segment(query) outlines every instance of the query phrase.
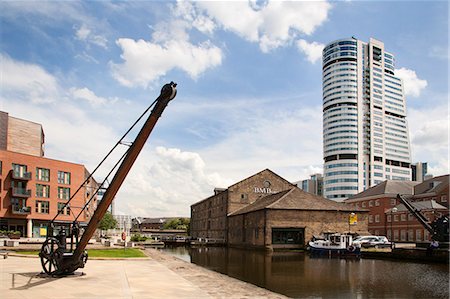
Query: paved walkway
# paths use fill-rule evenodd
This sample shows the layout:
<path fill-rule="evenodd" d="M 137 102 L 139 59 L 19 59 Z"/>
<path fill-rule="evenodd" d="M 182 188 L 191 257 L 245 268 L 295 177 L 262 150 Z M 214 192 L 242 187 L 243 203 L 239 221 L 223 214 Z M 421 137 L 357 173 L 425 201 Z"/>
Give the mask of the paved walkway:
<path fill-rule="evenodd" d="M 141 260 L 89 260 L 84 269 L 79 269 L 76 273 L 84 271 L 87 275 L 76 275 L 63 278 L 52 278 L 44 275 L 40 275 L 41 271 L 40 259 L 9 256 L 6 260 L 0 255 L 0 298 L 14 299 L 19 298 L 78 298 L 189 298 L 211 298 L 206 292 L 153 259 Z"/>

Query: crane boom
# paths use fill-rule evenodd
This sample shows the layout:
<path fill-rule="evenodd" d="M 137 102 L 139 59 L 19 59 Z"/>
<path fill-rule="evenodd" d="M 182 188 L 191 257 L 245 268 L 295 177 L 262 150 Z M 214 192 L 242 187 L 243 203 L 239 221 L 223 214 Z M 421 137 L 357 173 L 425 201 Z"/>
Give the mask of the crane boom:
<path fill-rule="evenodd" d="M 430 223 L 426 217 L 406 199 L 401 195 L 397 193 L 397 197 L 408 210 L 411 214 L 415 216 L 417 220 L 421 223 L 424 228 L 429 232 L 433 239 L 442 242 L 449 242 L 449 221 L 448 216 L 444 215 Z"/>
<path fill-rule="evenodd" d="M 429 224 L 428 219 L 416 208 L 407 200 L 401 195 L 397 193 L 397 197 L 408 210 L 409 212 L 415 216 L 417 220 L 421 223 L 423 227 L 429 231 L 432 236 L 434 232 L 434 231 L 433 227 Z"/>
<path fill-rule="evenodd" d="M 136 138 L 128 150 L 123 160 L 103 196 L 103 197 L 83 233 L 79 242 L 73 252 L 67 252 L 65 242 L 66 236 L 63 229 L 59 236 L 48 236 L 42 247 L 40 254 L 42 266 L 47 274 L 55 275 L 59 275 L 72 273 L 79 268 L 83 268 L 87 260 L 87 253 L 85 250 L 89 240 L 91 239 L 100 222 L 113 200 L 151 133 L 156 123 L 162 114 L 168 104 L 176 95 L 176 83 L 171 82 L 162 87 L 160 96 L 155 101 L 155 105 L 148 118 L 141 129 Z M 77 228 L 76 233 L 79 233 Z M 78 235 L 76 237 L 78 241 Z"/>

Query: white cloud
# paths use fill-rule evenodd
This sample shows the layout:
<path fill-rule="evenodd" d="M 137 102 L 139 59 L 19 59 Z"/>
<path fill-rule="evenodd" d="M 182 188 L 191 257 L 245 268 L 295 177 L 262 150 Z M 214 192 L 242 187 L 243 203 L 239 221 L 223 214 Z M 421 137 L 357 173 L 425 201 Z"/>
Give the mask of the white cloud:
<path fill-rule="evenodd" d="M 86 88 L 71 88 L 66 90 L 58 84 L 56 78 L 39 66 L 15 61 L 7 57 L 3 57 L 2 70 L 15 75 L 14 79 L 3 76 L 8 93 L 2 91 L 0 97 L 1 109 L 11 116 L 25 119 L 42 124 L 46 137 L 46 156 L 50 158 L 82 164 L 91 172 L 98 163 L 119 138 L 110 121 L 105 121 L 105 112 L 110 119 L 121 121 L 122 111 L 127 111 L 128 118 L 132 108 L 124 101 L 114 101 L 99 97 L 92 91 Z M 188 216 L 191 204 L 212 194 L 214 186 L 230 186 L 231 180 L 225 180 L 216 173 L 206 171 L 206 165 L 198 153 L 183 151 L 179 149 L 158 147 L 152 151 L 144 148 L 117 196 L 116 210 L 121 213 L 143 216 Z M 41 97 L 50 100 L 46 103 L 33 101 L 28 98 L 28 85 L 31 73 L 33 85 L 41 86 L 48 84 L 50 89 L 43 89 Z M 100 182 L 126 147 L 121 147 L 118 153 L 114 154 L 111 160 L 108 160 L 94 177 Z M 103 105 L 107 100 L 109 111 L 95 110 L 95 118 L 89 113 L 93 110 L 78 104 L 77 99 L 85 100 L 95 105 Z M 131 117 L 129 124 L 133 123 Z"/>
<path fill-rule="evenodd" d="M 180 1 L 172 8 L 173 20 L 159 23 L 151 27 L 154 31 L 151 40 L 120 38 L 115 42 L 122 50 L 122 63 L 110 62 L 112 73 L 115 79 L 125 86 L 147 86 L 174 69 L 179 69 L 185 72 L 194 79 L 210 68 L 216 67 L 222 63 L 223 53 L 221 49 L 213 44 L 208 40 L 194 44 L 190 40 L 190 31 L 194 28 L 205 34 L 210 34 L 218 28 L 231 31 L 249 41 L 259 43 L 261 50 L 265 52 L 289 44 L 299 35 L 309 35 L 327 19 L 328 10 L 332 7 L 329 3 L 324 1 L 308 2 L 269 2 L 263 6 L 259 6 L 253 3 L 241 1 L 231 2 L 192 2 Z M 309 60 L 317 60 L 315 52 L 320 45 L 315 42 L 303 48 Z M 83 37 L 90 34 L 84 30 L 79 33 Z"/>
<path fill-rule="evenodd" d="M 93 34 L 91 29 L 85 24 L 83 24 L 77 29 L 75 34 L 77 39 L 88 43 L 94 44 L 101 47 L 105 49 L 107 49 L 107 45 L 108 41 L 105 37 L 97 34 Z"/>
<path fill-rule="evenodd" d="M 449 123 L 448 104 L 443 104 L 429 108 L 424 108 L 416 109 L 410 108 L 408 112 L 408 120 L 411 134 L 412 162 L 428 162 L 430 168 L 429 172 L 435 175 L 449 174 Z"/>
<path fill-rule="evenodd" d="M 322 51 L 324 47 L 324 45 L 320 43 L 315 42 L 309 43 L 305 40 L 301 39 L 297 41 L 297 46 L 299 50 L 305 54 L 307 58 L 311 63 L 315 63 L 322 58 Z"/>
<path fill-rule="evenodd" d="M 258 6 L 251 2 L 241 1 L 225 2 L 223 1 L 219 2 L 202 1 L 194 3 L 197 10 L 196 15 L 201 15 L 202 12 L 217 23 L 217 25 L 228 31 L 232 31 L 248 41 L 254 42 L 258 42 L 262 51 L 267 52 L 275 48 L 288 44 L 297 36 L 302 34 L 307 35 L 311 35 L 315 30 L 319 26 L 327 20 L 328 11 L 331 9 L 331 5 L 325 1 L 294 1 L 290 2 L 276 1 L 270 1 L 264 5 Z"/>
<path fill-rule="evenodd" d="M 59 86 L 57 80 L 43 68 L 37 65 L 27 64 L 15 61 L 8 56 L 0 54 L 2 78 L 1 81 L 2 96 L 18 99 L 25 99 L 30 100 L 34 103 L 49 103 L 54 101 L 59 92 Z"/>
<path fill-rule="evenodd" d="M 160 217 L 163 216 L 189 216 L 190 209 L 190 205 L 213 194 L 214 187 L 231 185 L 231 181 L 222 179 L 217 173 L 207 173 L 205 163 L 198 153 L 183 151 L 176 148 L 157 147 L 151 151 L 144 150 L 129 175 L 126 182 L 120 192 L 120 198 L 117 202 L 117 210 L 133 215 L 140 216 Z"/>
<path fill-rule="evenodd" d="M 117 45 L 122 49 L 123 53 L 120 57 L 125 61 L 121 64 L 111 63 L 113 75 L 120 83 L 126 86 L 146 86 L 152 81 L 156 80 L 171 70 L 177 68 L 182 70 L 195 79 L 203 72 L 210 68 L 220 65 L 222 61 L 222 51 L 208 42 L 204 42 L 197 45 L 194 45 L 184 40 L 171 40 L 161 44 L 140 40 L 136 41 L 131 39 L 122 38 L 117 41 Z"/>
<path fill-rule="evenodd" d="M 86 88 L 72 88 L 69 90 L 74 99 L 79 99 L 87 101 L 91 106 L 97 107 L 105 104 L 109 101 L 107 99 L 100 97 L 99 97 L 92 91 L 85 87 Z"/>
<path fill-rule="evenodd" d="M 427 85 L 427 81 L 422 79 L 418 78 L 416 72 L 405 68 L 402 68 L 395 71 L 395 74 L 403 80 L 404 86 L 404 91 L 406 96 L 419 97 L 422 91 Z"/>

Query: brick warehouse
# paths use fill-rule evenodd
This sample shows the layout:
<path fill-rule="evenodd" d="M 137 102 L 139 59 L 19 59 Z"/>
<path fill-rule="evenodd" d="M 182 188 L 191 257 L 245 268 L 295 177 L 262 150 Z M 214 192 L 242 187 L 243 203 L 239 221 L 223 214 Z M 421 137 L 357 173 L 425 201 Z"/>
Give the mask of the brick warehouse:
<path fill-rule="evenodd" d="M 92 178 L 73 198 L 70 205 L 63 209 L 64 205 L 89 175 L 84 165 L 51 159 L 44 157 L 44 134 L 41 125 L 24 120 L 8 116 L 6 112 L 0 112 L 0 226 L 0 230 L 15 231 L 20 231 L 22 237 L 45 237 L 48 222 L 53 219 L 58 210 L 62 210 L 55 223 L 71 223 L 81 210 L 91 196 L 92 192 L 99 186 Z M 88 221 L 96 206 L 96 197 L 86 211 L 82 213 L 78 219 L 82 224 Z"/>
<path fill-rule="evenodd" d="M 443 175 L 426 180 L 422 183 L 416 182 L 386 180 L 382 183 L 352 197 L 344 202 L 355 207 L 360 207 L 369 209 L 369 232 L 374 235 L 384 235 L 393 241 L 412 242 L 416 242 L 429 241 L 431 237 L 429 233 L 396 197 L 400 194 L 404 195 L 411 203 L 415 209 L 419 211 L 431 222 L 444 215 L 449 215 L 448 203 L 449 193 L 449 175 Z"/>
<path fill-rule="evenodd" d="M 319 235 L 325 232 L 343 232 L 351 230 L 352 232 L 367 233 L 368 225 L 368 211 L 332 201 L 303 191 L 271 171 L 267 169 L 223 190 L 210 197 L 191 206 L 191 236 L 195 238 L 203 238 L 220 239 L 229 246 L 266 249 L 291 248 L 303 248 L 313 235 Z M 354 212 L 358 218 L 358 223 L 349 227 L 349 215 Z"/>

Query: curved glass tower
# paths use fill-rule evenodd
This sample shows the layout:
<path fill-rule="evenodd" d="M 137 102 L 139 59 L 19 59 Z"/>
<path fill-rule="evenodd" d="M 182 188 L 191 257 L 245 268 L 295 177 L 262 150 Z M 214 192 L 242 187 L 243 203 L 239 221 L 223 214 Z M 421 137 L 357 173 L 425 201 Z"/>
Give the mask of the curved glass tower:
<path fill-rule="evenodd" d="M 410 149 L 408 127 L 406 119 L 406 106 L 402 81 L 395 76 L 394 63 L 394 56 L 384 50 L 384 43 L 371 38 L 368 44 L 354 38 L 335 40 L 323 49 L 323 141 L 324 169 L 324 196 L 330 199 L 341 201 L 387 179 L 396 180 L 411 180 L 410 160 Z"/>

